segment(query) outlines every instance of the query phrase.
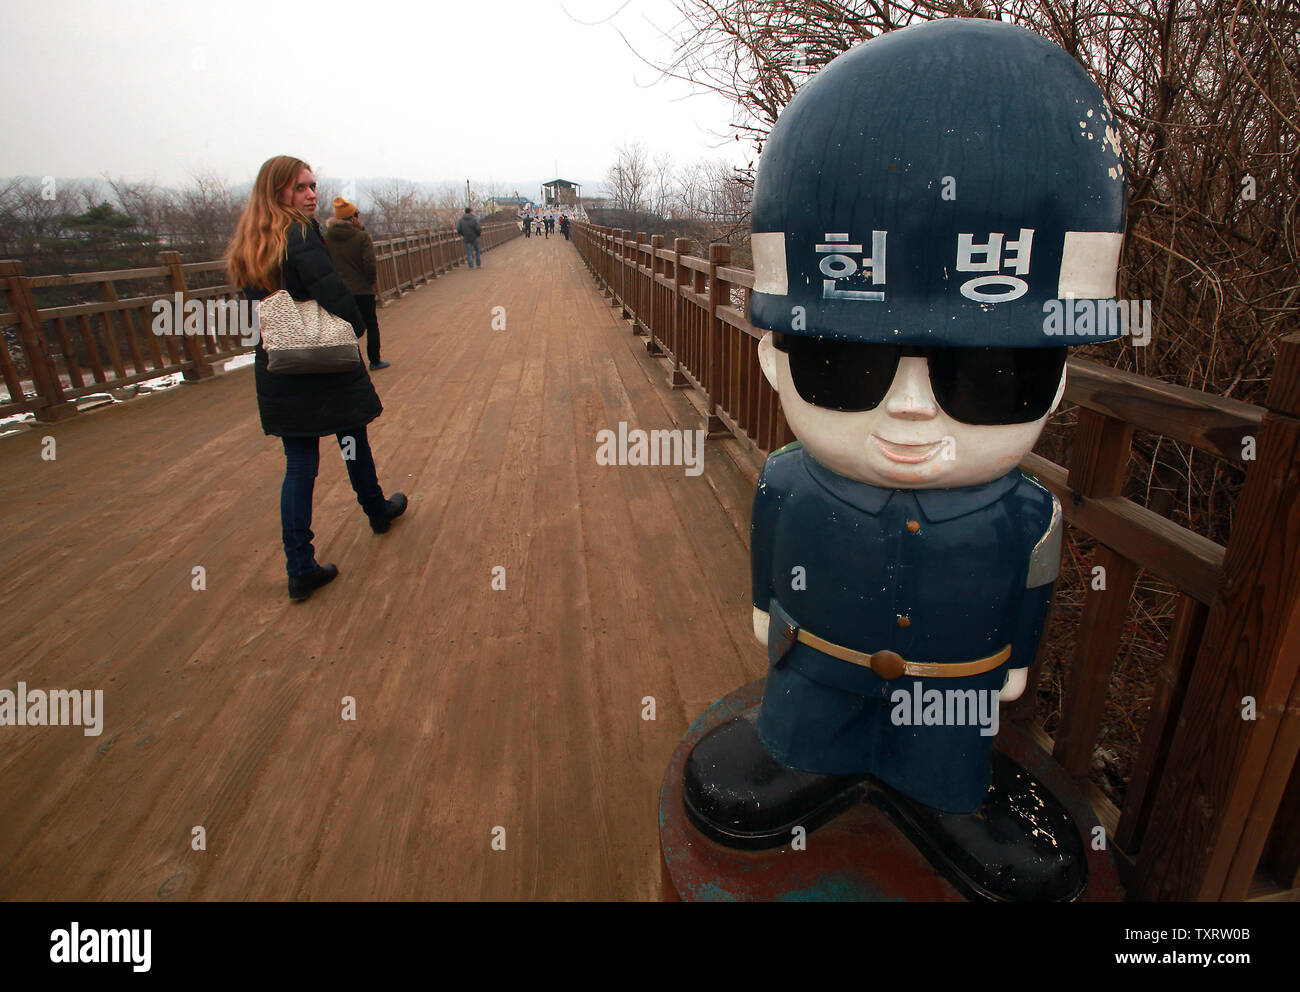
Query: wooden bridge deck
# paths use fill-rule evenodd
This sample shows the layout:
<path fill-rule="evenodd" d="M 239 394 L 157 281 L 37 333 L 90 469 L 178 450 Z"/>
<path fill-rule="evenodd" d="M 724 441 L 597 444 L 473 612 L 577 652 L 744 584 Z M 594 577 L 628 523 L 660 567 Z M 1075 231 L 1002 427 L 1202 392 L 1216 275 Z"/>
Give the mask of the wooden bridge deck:
<path fill-rule="evenodd" d="M 657 789 L 675 743 L 707 703 L 764 672 L 765 660 L 750 631 L 745 524 L 751 485 L 717 442 L 708 442 L 704 476 L 688 477 L 681 467 L 600 467 L 595 458 L 599 429 L 698 427 L 686 396 L 666 390 L 661 369 L 602 300 L 569 242 L 519 238 L 487 254 L 482 271 L 460 268 L 381 312 L 385 358 L 394 364 L 374 377 L 386 409 L 370 433 L 384 489 L 406 491 L 411 508 L 385 537 L 369 533 L 332 442 L 324 441 L 313 519 L 319 560 L 338 563 L 341 577 L 303 605 L 287 600 L 277 511 L 283 451 L 259 429 L 250 369 L 0 440 L 0 689 L 104 689 L 103 735 L 71 727 L 0 727 L 0 899 L 657 899 Z M 507 330 L 491 330 L 492 306 L 506 307 Z M 41 437 L 56 438 L 56 460 L 41 460 Z M 194 827 L 206 829 L 207 850 L 190 849 Z M 206 591 L 191 589 L 192 568 L 206 569 Z M 495 565 L 506 567 L 506 590 L 491 589 Z M 657 720 L 642 720 L 645 696 L 655 697 Z M 493 828 L 505 827 L 505 851 L 492 850 Z M 355 699 L 356 721 L 341 719 L 346 696 Z"/>

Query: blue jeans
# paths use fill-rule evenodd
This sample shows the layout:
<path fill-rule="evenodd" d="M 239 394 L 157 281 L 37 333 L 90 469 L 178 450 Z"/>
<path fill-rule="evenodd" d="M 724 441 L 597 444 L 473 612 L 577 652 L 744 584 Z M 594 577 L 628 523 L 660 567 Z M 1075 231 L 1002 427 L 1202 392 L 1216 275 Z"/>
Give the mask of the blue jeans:
<path fill-rule="evenodd" d="M 465 246 L 466 250 L 468 267 L 473 268 L 476 262 L 481 267 L 481 255 L 479 239 L 475 239 L 472 241 L 466 241 Z"/>
<path fill-rule="evenodd" d="M 312 573 L 316 566 L 311 526 L 314 485 L 319 466 L 319 437 L 283 437 L 282 441 L 286 457 L 286 470 L 281 493 L 282 536 L 286 557 L 287 572 L 290 577 Z M 365 426 L 337 434 L 340 450 L 346 453 L 345 445 L 352 447 L 352 457 L 343 459 L 359 504 L 368 516 L 379 516 L 384 510 L 386 501 L 379 483 Z"/>

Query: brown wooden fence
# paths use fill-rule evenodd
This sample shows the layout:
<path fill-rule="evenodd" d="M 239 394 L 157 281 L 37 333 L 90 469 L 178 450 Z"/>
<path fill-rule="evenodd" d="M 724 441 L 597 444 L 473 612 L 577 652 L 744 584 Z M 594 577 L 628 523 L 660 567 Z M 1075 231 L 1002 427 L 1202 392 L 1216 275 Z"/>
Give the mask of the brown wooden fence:
<path fill-rule="evenodd" d="M 56 421 L 75 415 L 79 397 L 171 373 L 180 373 L 188 380 L 201 380 L 214 374 L 213 364 L 251 350 L 209 302 L 238 301 L 242 295 L 227 283 L 199 288 L 190 283 L 213 281 L 224 269 L 223 261 L 184 262 L 177 251 L 163 251 L 156 267 L 59 275 L 27 276 L 18 261 L 0 261 L 0 285 L 5 299 L 0 326 L 0 372 L 7 395 L 0 395 L 0 417 L 31 411 L 39 421 Z M 384 300 L 415 288 L 466 261 L 462 238 L 453 231 L 425 231 L 376 242 L 378 296 Z M 178 291 L 183 301 L 198 300 L 205 308 L 191 333 L 155 334 L 155 301 L 172 301 Z M 100 300 L 60 306 L 40 306 L 35 295 L 44 288 L 96 286 Z M 521 234 L 515 222 L 484 225 L 481 246 L 485 251 Z M 124 297 L 118 292 L 123 284 L 135 288 Z"/>
<path fill-rule="evenodd" d="M 1259 407 L 1132 375 L 1079 359 L 1070 359 L 1065 399 L 1081 408 L 1068 468 L 1031 453 L 1022 465 L 1060 498 L 1066 521 L 1098 542 L 1096 563 L 1106 568 L 1106 590 L 1088 593 L 1062 702 L 1062 719 L 1054 740 L 1037 728 L 1039 741 L 1090 796 L 1133 898 L 1187 900 L 1300 899 L 1300 620 L 1300 333 L 1282 340 L 1265 406 Z M 778 399 L 759 369 L 755 348 L 763 333 L 745 319 L 754 273 L 729 266 L 729 246 L 712 245 L 707 259 L 690 255 L 684 239 L 666 249 L 661 238 L 587 225 L 574 225 L 574 242 L 597 282 L 653 353 L 665 356 L 670 386 L 692 386 L 702 394 L 711 436 L 729 434 L 761 455 L 793 439 L 781 416 Z M 1138 569 L 1149 569 L 1179 590 L 1179 605 L 1123 808 L 1118 808 L 1086 778 L 1101 727 L 1104 704 Z M 1246 478 L 1226 549 L 1122 497 L 1134 426 L 1189 444 L 1220 459 L 1246 465 Z M 1010 715 L 1030 721 L 1042 657 L 1030 671 L 1030 686 Z"/>

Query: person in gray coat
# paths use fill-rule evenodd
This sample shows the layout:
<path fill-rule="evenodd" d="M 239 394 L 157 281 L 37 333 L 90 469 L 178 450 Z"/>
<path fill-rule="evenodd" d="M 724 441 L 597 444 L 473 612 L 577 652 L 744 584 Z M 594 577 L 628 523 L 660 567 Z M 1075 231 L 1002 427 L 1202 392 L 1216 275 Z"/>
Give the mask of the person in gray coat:
<path fill-rule="evenodd" d="M 472 208 L 467 206 L 457 225 L 457 231 L 465 241 L 468 267 L 472 269 L 477 264 L 481 268 L 481 252 L 479 242 L 481 231 L 480 223 L 473 213 Z"/>

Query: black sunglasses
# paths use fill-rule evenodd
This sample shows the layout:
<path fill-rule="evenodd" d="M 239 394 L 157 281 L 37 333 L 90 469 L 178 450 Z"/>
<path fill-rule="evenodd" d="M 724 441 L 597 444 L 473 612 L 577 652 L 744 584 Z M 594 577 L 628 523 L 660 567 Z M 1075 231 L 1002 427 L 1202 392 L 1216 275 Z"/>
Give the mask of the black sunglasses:
<path fill-rule="evenodd" d="M 927 360 L 931 388 L 938 405 L 955 420 L 972 425 L 1004 425 L 1034 422 L 1047 414 L 1055 397 L 1067 356 L 1067 348 L 1019 348 L 921 347 L 853 342 L 774 334 L 774 346 L 788 354 L 791 374 L 796 391 L 807 403 L 830 410 L 857 412 L 875 409 L 886 397 L 902 357 L 923 357 Z"/>

